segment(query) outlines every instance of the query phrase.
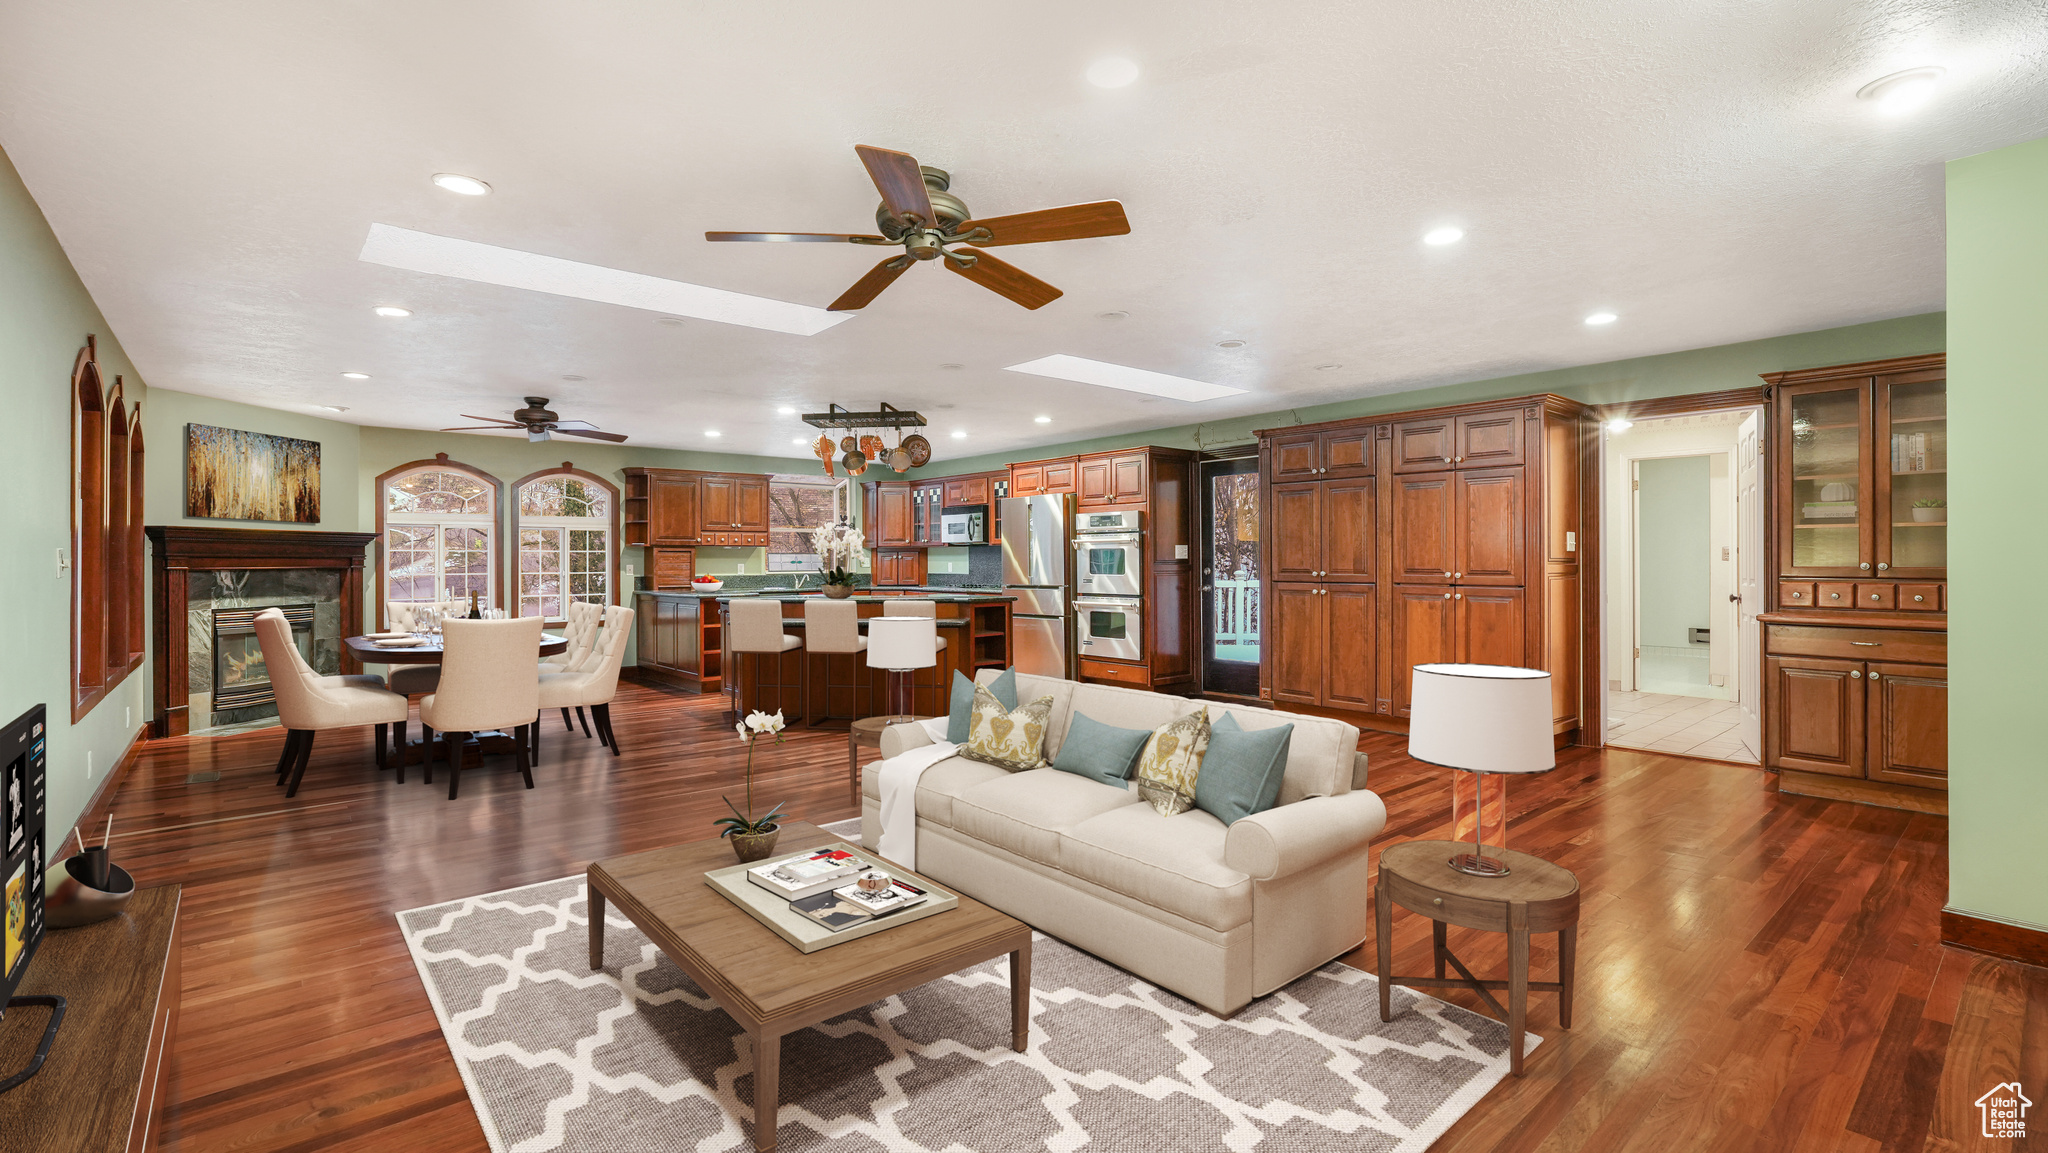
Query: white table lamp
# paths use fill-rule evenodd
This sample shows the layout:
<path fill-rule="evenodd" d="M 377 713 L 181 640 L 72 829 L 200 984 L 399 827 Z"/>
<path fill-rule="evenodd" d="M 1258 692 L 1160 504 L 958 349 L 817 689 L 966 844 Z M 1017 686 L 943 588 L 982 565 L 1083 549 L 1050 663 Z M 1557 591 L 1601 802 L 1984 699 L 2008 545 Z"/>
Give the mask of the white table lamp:
<path fill-rule="evenodd" d="M 916 669 L 933 667 L 936 663 L 936 621 L 933 617 L 879 616 L 868 619 L 868 644 L 866 659 L 869 667 L 887 670 L 890 675 L 890 707 L 895 710 L 905 674 Z M 907 717 L 911 715 L 909 707 L 898 711 L 897 715 Z"/>
<path fill-rule="evenodd" d="M 1413 667 L 1408 755 L 1424 762 L 1474 774 L 1474 852 L 1451 857 L 1450 867 L 1476 876 L 1505 876 L 1510 870 L 1501 857 L 1487 857 L 1483 775 L 1544 772 L 1554 768 L 1552 683 L 1549 672 L 1492 665 L 1424 664 Z M 1497 796 L 1496 850 L 1506 849 L 1505 782 Z M 1459 790 L 1454 786 L 1453 837 L 1457 840 L 1460 817 Z"/>

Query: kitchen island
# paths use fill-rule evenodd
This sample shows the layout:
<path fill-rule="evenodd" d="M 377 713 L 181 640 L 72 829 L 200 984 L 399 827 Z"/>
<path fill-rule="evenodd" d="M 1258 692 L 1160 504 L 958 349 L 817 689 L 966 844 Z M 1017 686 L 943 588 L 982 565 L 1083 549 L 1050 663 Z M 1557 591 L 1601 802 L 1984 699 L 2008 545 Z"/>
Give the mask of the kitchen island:
<path fill-rule="evenodd" d="M 794 722 L 805 710 L 801 686 L 810 680 L 812 719 L 864 717 L 889 713 L 888 673 L 868 668 L 861 654 L 808 654 L 799 649 L 779 656 L 742 654 L 736 670 L 733 655 L 725 650 L 725 604 L 734 599 L 776 598 L 784 602 L 784 632 L 804 636 L 803 602 L 823 596 L 816 589 L 701 592 L 678 590 L 636 592 L 636 620 L 639 676 L 699 693 L 730 690 L 729 677 L 737 671 L 742 708 L 782 712 Z M 947 710 L 952 672 L 957 669 L 972 677 L 977 668 L 1007 668 L 1011 662 L 1010 606 L 1014 598 L 1007 594 L 954 588 L 898 586 L 880 590 L 863 589 L 853 598 L 860 618 L 882 616 L 887 601 L 906 597 L 933 601 L 940 635 L 948 639 L 935 667 L 917 671 L 909 676 L 914 710 L 924 716 Z"/>

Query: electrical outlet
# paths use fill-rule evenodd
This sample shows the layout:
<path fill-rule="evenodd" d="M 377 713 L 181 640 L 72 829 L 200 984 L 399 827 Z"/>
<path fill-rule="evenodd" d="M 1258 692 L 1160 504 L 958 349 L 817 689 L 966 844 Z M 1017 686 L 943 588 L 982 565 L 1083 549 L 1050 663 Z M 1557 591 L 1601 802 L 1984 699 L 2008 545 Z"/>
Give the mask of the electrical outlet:
<path fill-rule="evenodd" d="M 736 568 L 736 573 L 740 575 L 745 575 L 745 562 L 738 562 Z"/>

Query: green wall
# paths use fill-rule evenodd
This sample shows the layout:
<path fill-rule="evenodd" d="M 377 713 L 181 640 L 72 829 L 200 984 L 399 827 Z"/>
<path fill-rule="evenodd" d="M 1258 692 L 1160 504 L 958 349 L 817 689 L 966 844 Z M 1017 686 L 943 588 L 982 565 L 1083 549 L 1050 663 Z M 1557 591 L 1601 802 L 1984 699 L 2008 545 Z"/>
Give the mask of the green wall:
<path fill-rule="evenodd" d="M 1710 538 L 1709 457 L 1703 455 L 1649 459 L 1638 462 L 1637 537 L 1639 638 L 1642 645 L 1687 648 L 1689 628 L 1712 628 L 1708 591 L 1711 566 Z"/>
<path fill-rule="evenodd" d="M 2048 930 L 2048 864 L 2037 851 L 2048 806 L 2048 711 L 2041 707 L 2040 683 L 2028 673 L 2048 650 L 2048 617 L 2016 593 L 2031 588 L 2048 565 L 2048 546 L 2040 511 L 2048 493 L 2040 458 L 2039 432 L 2048 425 L 2048 138 L 1952 162 L 1947 171 L 1948 218 L 1950 541 L 1950 906 L 1965 912 Z"/>
<path fill-rule="evenodd" d="M 68 493 L 71 421 L 69 384 L 76 357 L 88 334 L 96 335 L 100 365 L 110 386 L 117 373 L 131 404 L 140 401 L 146 418 L 155 400 L 89 296 L 9 161 L 0 153 L 0 393 L 11 415 L 0 427 L 0 457 L 29 494 L 7 502 L 5 548 L 0 550 L 0 630 L 9 638 L 10 658 L 0 662 L 0 721 L 10 720 L 38 702 L 48 707 L 49 829 L 51 854 L 146 719 L 147 665 L 132 673 L 76 725 L 70 724 L 70 571 L 58 567 L 57 551 L 73 552 Z M 152 462 L 165 450 L 145 427 L 146 460 Z"/>

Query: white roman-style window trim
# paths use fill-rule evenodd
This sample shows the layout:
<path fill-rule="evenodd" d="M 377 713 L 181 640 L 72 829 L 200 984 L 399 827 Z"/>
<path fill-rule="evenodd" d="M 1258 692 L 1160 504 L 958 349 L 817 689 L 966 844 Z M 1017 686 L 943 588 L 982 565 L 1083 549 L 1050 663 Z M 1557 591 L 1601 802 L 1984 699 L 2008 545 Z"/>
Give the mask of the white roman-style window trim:
<path fill-rule="evenodd" d="M 577 601 L 600 605 L 618 604 L 619 492 L 609 481 L 567 465 L 530 475 L 515 483 L 513 491 L 514 528 L 508 553 L 513 586 L 508 595 L 513 616 L 540 616 L 555 624 L 564 621 L 568 602 Z"/>
<path fill-rule="evenodd" d="M 497 556 L 499 481 L 484 472 L 448 460 L 444 454 L 433 461 L 414 462 L 378 477 L 381 601 L 418 604 L 455 602 L 466 605 L 474 592 L 479 607 L 498 607 L 500 582 Z"/>

